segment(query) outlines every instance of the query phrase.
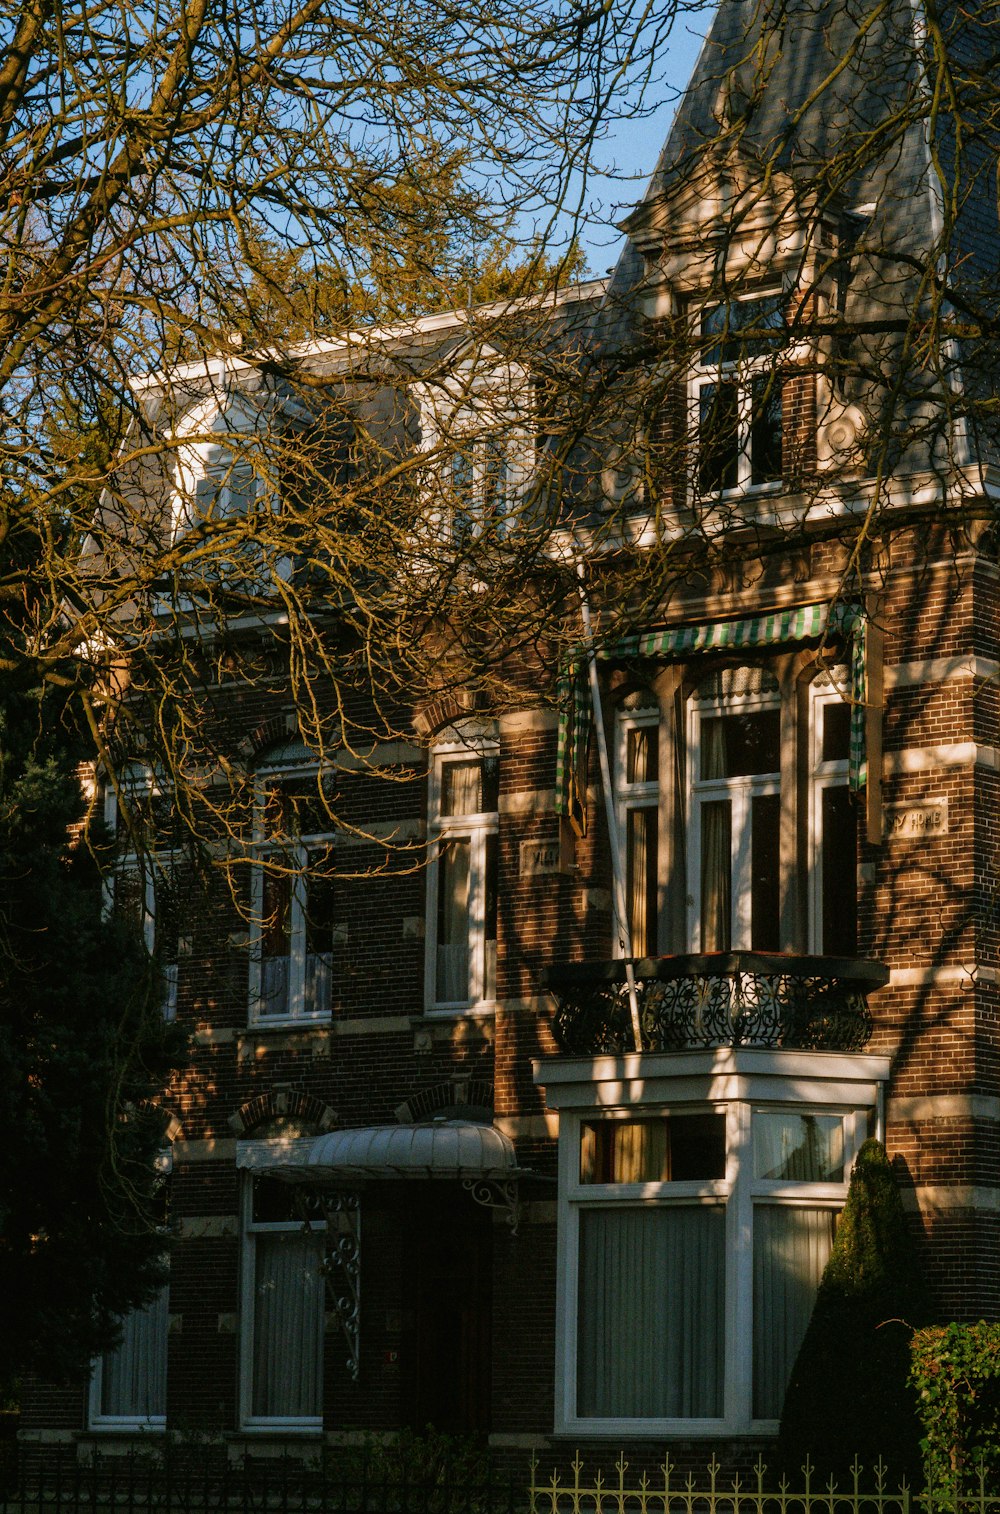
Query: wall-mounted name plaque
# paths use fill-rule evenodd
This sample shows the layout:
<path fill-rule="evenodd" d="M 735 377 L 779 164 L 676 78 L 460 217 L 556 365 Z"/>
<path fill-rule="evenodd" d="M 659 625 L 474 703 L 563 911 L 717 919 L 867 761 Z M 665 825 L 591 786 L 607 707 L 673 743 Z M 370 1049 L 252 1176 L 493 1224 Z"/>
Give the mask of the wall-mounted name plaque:
<path fill-rule="evenodd" d="M 519 853 L 519 870 L 521 876 L 532 876 L 559 873 L 561 860 L 559 839 L 549 841 L 540 841 L 528 840 L 520 842 Z"/>
<path fill-rule="evenodd" d="M 930 840 L 949 833 L 948 798 L 942 798 L 909 804 L 891 804 L 886 806 L 886 832 L 888 839 Z"/>

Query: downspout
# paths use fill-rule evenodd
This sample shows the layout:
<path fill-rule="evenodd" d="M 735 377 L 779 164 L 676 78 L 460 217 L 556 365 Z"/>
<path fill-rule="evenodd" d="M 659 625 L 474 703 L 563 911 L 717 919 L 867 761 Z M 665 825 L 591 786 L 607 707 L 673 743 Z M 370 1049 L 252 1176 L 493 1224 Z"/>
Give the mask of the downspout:
<path fill-rule="evenodd" d="M 618 942 L 624 958 L 627 990 L 634 1046 L 636 1053 L 643 1051 L 637 991 L 633 961 L 631 935 L 628 918 L 626 886 L 612 783 L 589 605 L 586 593 L 582 560 L 577 555 L 576 562 L 584 640 L 587 658 L 591 697 L 612 863 L 614 914 Z"/>

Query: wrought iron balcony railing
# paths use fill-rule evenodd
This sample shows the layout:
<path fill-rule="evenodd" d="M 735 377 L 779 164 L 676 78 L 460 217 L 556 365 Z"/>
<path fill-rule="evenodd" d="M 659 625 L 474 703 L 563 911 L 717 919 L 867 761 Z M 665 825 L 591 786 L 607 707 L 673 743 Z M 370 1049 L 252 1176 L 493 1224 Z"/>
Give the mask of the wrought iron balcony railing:
<path fill-rule="evenodd" d="M 634 962 L 643 1050 L 660 1052 L 733 1046 L 846 1051 L 860 1051 L 871 1036 L 872 1022 L 866 995 L 888 982 L 888 968 L 872 960 L 737 951 L 640 959 Z M 558 1002 L 552 1028 L 561 1050 L 574 1055 L 618 1054 L 635 1050 L 624 960 L 555 966 L 544 972 L 541 984 Z"/>

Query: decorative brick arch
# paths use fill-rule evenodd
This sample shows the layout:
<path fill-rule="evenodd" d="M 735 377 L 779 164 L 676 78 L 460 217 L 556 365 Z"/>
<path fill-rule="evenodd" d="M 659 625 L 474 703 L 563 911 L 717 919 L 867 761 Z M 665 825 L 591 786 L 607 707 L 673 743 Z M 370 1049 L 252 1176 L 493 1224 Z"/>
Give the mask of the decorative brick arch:
<path fill-rule="evenodd" d="M 332 1130 L 338 1123 L 337 1114 L 331 1107 L 313 1095 L 290 1089 L 279 1088 L 263 1092 L 239 1107 L 229 1118 L 229 1125 L 238 1137 L 248 1135 L 257 1127 L 266 1122 L 280 1118 L 296 1118 L 315 1127 L 320 1131 Z"/>
<path fill-rule="evenodd" d="M 294 711 L 268 718 L 239 742 L 239 753 L 249 761 L 253 761 L 273 745 L 286 741 L 298 735 L 299 731 L 298 719 Z"/>
<path fill-rule="evenodd" d="M 175 1112 L 170 1108 L 153 1100 L 145 1099 L 133 1106 L 139 1114 L 148 1114 L 157 1120 L 160 1126 L 161 1139 L 171 1144 L 183 1138 L 183 1127 Z"/>
<path fill-rule="evenodd" d="M 474 712 L 476 703 L 474 695 L 470 691 L 461 690 L 446 692 L 437 699 L 423 704 L 413 717 L 412 724 L 417 733 L 425 739 L 429 739 L 445 726 L 451 725 Z"/>
<path fill-rule="evenodd" d="M 400 1124 L 420 1123 L 449 1110 L 474 1109 L 492 1113 L 494 1103 L 494 1090 L 491 1084 L 482 1079 L 458 1077 L 443 1083 L 437 1084 L 417 1092 L 397 1107 L 393 1114 Z"/>

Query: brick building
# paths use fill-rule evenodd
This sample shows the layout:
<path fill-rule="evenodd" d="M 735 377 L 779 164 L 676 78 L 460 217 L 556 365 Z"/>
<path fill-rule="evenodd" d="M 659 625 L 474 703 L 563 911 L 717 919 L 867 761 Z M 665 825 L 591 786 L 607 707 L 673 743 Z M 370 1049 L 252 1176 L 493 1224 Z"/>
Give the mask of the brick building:
<path fill-rule="evenodd" d="M 890 7 L 863 33 L 846 6 L 791 8 L 779 25 L 747 0 L 720 9 L 648 192 L 624 223 L 629 243 L 612 275 L 551 302 L 551 321 L 603 365 L 635 353 L 645 398 L 623 397 L 604 437 L 616 460 L 590 474 L 563 540 L 594 544 L 596 636 L 565 663 L 563 688 L 492 714 L 453 691 L 408 711 L 411 737 L 321 763 L 294 717 L 278 630 L 242 629 L 265 648 L 257 687 L 211 685 L 211 704 L 258 789 L 242 912 L 218 879 L 207 902 L 177 864 L 171 887 L 124 854 L 113 886 L 119 908 L 135 900 L 165 966 L 166 1010 L 192 1027 L 193 1063 L 165 1099 L 174 1230 L 169 1288 L 77 1389 L 38 1389 L 24 1411 L 23 1438 L 83 1455 L 171 1430 L 216 1433 L 232 1454 L 271 1454 L 410 1425 L 487 1435 L 493 1447 L 772 1435 L 858 1144 L 877 1130 L 896 1159 L 942 1317 L 996 1316 L 1000 1306 L 1000 950 L 994 885 L 1000 767 L 996 444 L 954 397 L 987 381 L 952 344 L 947 371 L 911 358 L 900 333 L 941 225 L 940 188 L 918 112 L 921 35 L 910 6 Z M 457 451 L 450 482 L 474 525 L 532 479 L 538 427 L 524 355 L 504 368 L 503 422 Z M 237 428 L 242 366 L 233 361 L 220 386 L 193 368 L 144 389 L 143 404 L 200 437 Z M 952 228 L 953 278 L 969 287 L 1000 251 L 982 140 Z M 185 497 L 246 503 L 248 483 L 212 439 L 191 444 Z M 467 312 L 431 318 L 398 337 L 419 377 L 421 349 L 467 362 Z M 629 623 L 615 584 L 624 558 L 661 565 L 656 609 Z M 852 169 L 823 176 L 861 121 L 886 141 Z M 344 354 L 331 346 L 309 360 L 334 372 Z M 956 36 L 957 56 L 976 56 L 972 26 Z M 851 330 L 883 348 L 850 349 Z"/>

